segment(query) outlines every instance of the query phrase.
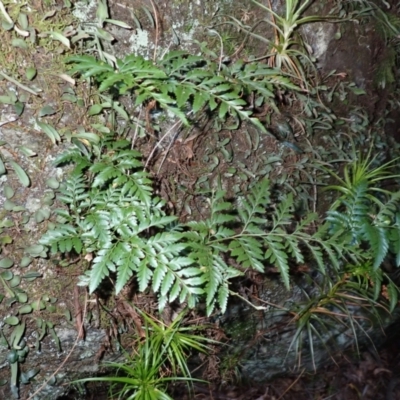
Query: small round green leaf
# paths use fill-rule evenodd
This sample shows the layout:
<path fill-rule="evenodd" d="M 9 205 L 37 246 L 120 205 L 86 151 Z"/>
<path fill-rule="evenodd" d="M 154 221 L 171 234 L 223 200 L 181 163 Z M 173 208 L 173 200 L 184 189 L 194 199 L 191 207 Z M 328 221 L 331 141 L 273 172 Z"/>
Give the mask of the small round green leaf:
<path fill-rule="evenodd" d="M 6 173 L 6 169 L 3 161 L 0 156 L 0 176 L 5 174 Z"/>
<path fill-rule="evenodd" d="M 42 245 L 32 245 L 30 246 L 29 246 L 24 249 L 25 253 L 27 253 L 34 257 L 37 256 L 35 257 L 39 256 L 39 254 L 45 250 L 45 247 Z"/>
<path fill-rule="evenodd" d="M 4 322 L 7 324 L 13 326 L 17 325 L 19 323 L 19 319 L 15 316 L 11 316 L 6 318 L 5 317 Z"/>
<path fill-rule="evenodd" d="M 21 101 L 18 101 L 13 105 L 14 109 L 14 110 L 17 115 L 17 116 L 21 116 L 24 110 L 25 106 Z"/>
<path fill-rule="evenodd" d="M 33 280 L 37 278 L 42 276 L 43 275 L 39 272 L 33 271 L 29 271 L 28 273 L 22 276 L 22 278 L 29 280 Z"/>
<path fill-rule="evenodd" d="M 32 311 L 33 310 L 31 305 L 27 304 L 22 306 L 21 306 L 18 311 L 18 312 L 20 315 L 27 314 L 31 313 Z"/>
<path fill-rule="evenodd" d="M 5 281 L 9 281 L 13 278 L 14 274 L 9 270 L 5 270 L 0 273 L 1 279 L 2 277 Z"/>
<path fill-rule="evenodd" d="M 7 104 L 11 105 L 15 103 L 15 100 L 10 96 L 5 95 L 1 95 L 0 98 L 0 103 Z"/>
<path fill-rule="evenodd" d="M 37 155 L 38 154 L 29 148 L 25 146 L 18 146 L 18 148 L 25 156 L 29 157 L 33 157 Z"/>
<path fill-rule="evenodd" d="M 52 177 L 46 180 L 46 184 L 49 188 L 54 189 L 58 189 L 60 185 L 59 181 L 56 178 Z"/>
<path fill-rule="evenodd" d="M 43 107 L 42 108 L 38 113 L 39 117 L 41 117 L 55 114 L 56 112 L 56 111 L 52 106 L 48 105 L 47 105 Z"/>
<path fill-rule="evenodd" d="M 26 210 L 24 206 L 21 206 L 15 205 L 13 209 L 12 210 L 12 211 L 17 212 L 25 211 Z"/>
<path fill-rule="evenodd" d="M 39 210 L 35 212 L 35 220 L 37 223 L 41 223 L 42 222 L 50 217 L 50 210 L 46 209 L 39 209 Z"/>
<path fill-rule="evenodd" d="M 28 187 L 30 184 L 30 180 L 28 176 L 24 170 L 15 162 L 11 160 L 10 159 L 9 163 L 12 167 L 17 175 L 20 181 L 23 186 Z"/>
<path fill-rule="evenodd" d="M 14 276 L 9 282 L 10 287 L 13 288 L 18 287 L 21 282 L 21 277 L 18 275 L 14 275 Z"/>
<path fill-rule="evenodd" d="M 72 316 L 70 310 L 68 310 L 68 309 L 64 311 L 64 314 L 67 320 L 68 321 L 72 321 Z"/>
<path fill-rule="evenodd" d="M 89 109 L 87 113 L 90 117 L 91 116 L 99 114 L 103 109 L 103 107 L 99 104 L 93 104 Z"/>
<path fill-rule="evenodd" d="M 0 268 L 7 269 L 14 265 L 14 261 L 9 258 L 4 258 L 0 260 Z"/>
<path fill-rule="evenodd" d="M 11 43 L 13 47 L 17 47 L 23 49 L 28 49 L 28 45 L 26 41 L 20 38 L 16 38 L 12 39 Z"/>
<path fill-rule="evenodd" d="M 13 30 L 14 24 L 13 22 L 3 21 L 1 23 L 2 28 L 7 31 L 11 30 L 12 28 Z"/>
<path fill-rule="evenodd" d="M 25 214 L 25 216 L 24 214 L 20 223 L 22 225 L 24 225 L 28 223 L 30 219 L 30 215 L 29 214 Z"/>
<path fill-rule="evenodd" d="M 4 188 L 4 194 L 7 199 L 11 199 L 14 195 L 15 193 L 12 187 L 8 185 L 5 185 Z"/>
<path fill-rule="evenodd" d="M 45 194 L 41 201 L 43 205 L 52 206 L 54 203 L 55 197 L 54 192 L 49 192 Z M 50 215 L 50 210 L 49 213 Z"/>
<path fill-rule="evenodd" d="M 3 221 L 1 225 L 6 228 L 10 228 L 15 226 L 14 221 L 7 219 L 3 220 Z"/>
<path fill-rule="evenodd" d="M 35 77 L 37 73 L 37 70 L 33 67 L 29 67 L 26 71 L 26 76 L 29 81 L 33 80 Z"/>
<path fill-rule="evenodd" d="M 18 355 L 16 350 L 14 349 L 13 349 L 8 353 L 7 357 L 7 361 L 11 364 L 12 364 L 16 363 L 18 359 Z"/>
<path fill-rule="evenodd" d="M 10 244 L 14 241 L 13 240 L 9 235 L 5 235 L 5 236 L 0 237 L 0 245 Z"/>
<path fill-rule="evenodd" d="M 8 211 L 12 211 L 16 206 L 17 205 L 13 202 L 7 199 L 4 203 L 3 208 L 4 206 L 4 209 Z"/>
<path fill-rule="evenodd" d="M 41 300 L 35 300 L 35 301 L 31 303 L 32 308 L 36 311 L 43 310 L 47 307 L 46 306 L 45 303 Z"/>
<path fill-rule="evenodd" d="M 32 259 L 30 257 L 26 256 L 24 256 L 21 260 L 19 264 L 20 267 L 23 268 L 24 268 L 30 265 L 32 261 Z"/>
<path fill-rule="evenodd" d="M 19 302 L 22 303 L 26 303 L 28 299 L 28 295 L 24 292 L 20 292 L 16 294 L 16 296 Z"/>

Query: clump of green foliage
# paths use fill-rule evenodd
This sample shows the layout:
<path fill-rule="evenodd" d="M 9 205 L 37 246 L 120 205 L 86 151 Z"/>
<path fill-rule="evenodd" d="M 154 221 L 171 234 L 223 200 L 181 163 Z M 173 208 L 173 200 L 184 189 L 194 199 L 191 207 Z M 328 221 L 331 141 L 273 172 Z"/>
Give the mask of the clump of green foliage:
<path fill-rule="evenodd" d="M 400 199 L 400 191 L 392 191 L 384 189 L 380 185 L 383 181 L 390 182 L 400 177 L 393 171 L 398 159 L 394 159 L 382 165 L 376 165 L 377 155 L 371 157 L 372 147 L 366 156 L 359 153 L 354 153 L 355 159 L 344 167 L 344 178 L 339 177 L 335 172 L 329 171 L 332 176 L 336 178 L 338 184 L 328 186 L 327 190 L 333 190 L 341 194 L 333 204 L 327 214 L 327 220 L 330 224 L 330 230 L 333 235 L 339 232 L 346 232 L 345 237 L 349 245 L 355 245 L 365 250 L 367 255 L 367 262 L 355 267 L 352 272 L 356 275 L 363 275 L 364 279 L 372 279 L 376 299 L 380 293 L 382 281 L 382 272 L 380 268 L 385 259 L 389 257 L 393 260 L 396 267 L 400 267 L 400 215 L 398 210 Z M 398 290 L 394 282 L 388 281 L 388 289 L 392 310 L 397 302 Z"/>
<path fill-rule="evenodd" d="M 168 326 L 159 321 L 154 320 L 149 316 L 141 312 L 145 322 L 144 331 L 144 337 L 138 338 L 133 354 L 127 356 L 127 361 L 123 363 L 105 363 L 105 367 L 115 370 L 115 375 L 102 377 L 82 379 L 76 382 L 98 381 L 111 383 L 110 393 L 112 397 L 118 394 L 118 399 L 155 400 L 173 400 L 168 393 L 168 386 L 172 383 L 181 381 L 187 383 L 190 389 L 193 382 L 199 380 L 191 377 L 187 362 L 188 355 L 193 352 L 207 353 L 209 349 L 208 345 L 214 341 L 199 335 L 202 328 L 193 326 L 186 327 L 182 325 L 182 313 Z"/>
<path fill-rule="evenodd" d="M 134 274 L 142 291 L 150 288 L 158 294 L 160 309 L 176 299 L 193 307 L 201 296 L 205 295 L 208 315 L 212 313 L 218 301 L 222 313 L 226 310 L 230 280 L 242 274 L 247 267 L 263 273 L 267 264 L 277 265 L 286 288 L 290 285 L 289 264 L 292 259 L 302 264 L 309 255 L 316 260 L 321 271 L 325 272 L 324 253 L 338 269 L 341 259 L 346 256 L 357 258 L 357 250 L 341 240 L 341 235 L 328 236 L 326 224 L 314 231 L 312 226 L 318 216 L 311 214 L 301 221 L 295 224 L 293 198 L 292 194 L 282 198 L 278 206 L 272 202 L 269 191 L 270 183 L 266 179 L 256 183 L 249 193 L 239 198 L 236 203 L 225 201 L 223 189 L 209 194 L 210 216 L 202 221 L 191 221 L 184 225 L 178 224 L 175 216 L 166 215 L 163 201 L 154 195 L 150 175 L 144 171 L 140 159 L 140 153 L 130 148 L 130 141 L 107 135 L 101 141 L 96 155 L 83 152 L 76 148 L 61 155 L 57 161 L 58 165 L 73 162 L 76 167 L 61 188 L 59 198 L 68 208 L 57 210 L 59 223 L 42 237 L 40 244 L 50 246 L 52 253 L 67 253 L 73 251 L 84 256 L 93 253 L 92 265 L 81 278 L 81 284 L 88 285 L 91 293 L 97 289 L 106 276 L 116 275 L 115 289 L 118 294 Z M 235 260 L 235 265 L 227 261 L 230 256 Z"/>
<path fill-rule="evenodd" d="M 315 259 L 321 272 L 326 273 L 326 259 L 338 271 L 345 262 L 357 263 L 377 256 L 367 251 L 362 258 L 360 241 L 348 241 L 348 228 L 334 229 L 334 218 L 353 218 L 348 211 L 343 216 L 332 209 L 326 223 L 318 223 L 316 214 L 310 213 L 303 220 L 295 222 L 292 195 L 282 196 L 278 205 L 271 201 L 269 180 L 264 179 L 254 184 L 250 191 L 237 199 L 236 203 L 226 201 L 224 191 L 216 189 L 209 193 L 210 216 L 202 221 L 192 221 L 184 225 L 178 224 L 176 217 L 166 214 L 164 201 L 154 195 L 151 178 L 142 166 L 140 153 L 132 148 L 129 141 L 109 131 L 91 151 L 81 146 L 58 157 L 57 164 L 74 163 L 75 167 L 70 177 L 62 187 L 60 199 L 68 208 L 58 211 L 60 223 L 43 236 L 41 244 L 51 247 L 52 253 L 73 251 L 84 256 L 89 253 L 94 254 L 91 266 L 81 278 L 81 285 L 88 285 L 92 294 L 107 276 L 115 277 L 115 289 L 118 294 L 134 275 L 138 282 L 140 292 L 151 288 L 158 296 L 160 309 L 177 299 L 193 308 L 204 294 L 208 316 L 218 304 L 222 312 L 226 311 L 230 281 L 248 268 L 264 273 L 266 265 L 276 265 L 286 287 L 290 286 L 290 262 L 303 263 L 309 259 Z M 246 96 L 255 95 L 257 105 L 267 101 L 274 108 L 274 91 L 283 87 L 295 90 L 300 90 L 276 70 L 260 63 L 247 64 L 239 61 L 229 67 L 178 51 L 166 54 L 164 58 L 156 63 L 132 55 L 116 61 L 115 67 L 97 60 L 91 56 L 73 56 L 68 61 L 73 63 L 71 74 L 78 73 L 87 78 L 93 78 L 100 92 L 107 90 L 113 98 L 126 94 L 133 97 L 136 106 L 147 106 L 152 102 L 172 113 L 186 125 L 202 112 L 211 112 L 221 121 L 247 119 L 263 130 L 263 125 L 246 110 Z M 370 164 L 366 163 L 361 172 L 369 174 Z M 384 254 L 374 261 L 375 267 L 382 262 Z M 365 204 L 363 218 L 370 208 Z M 374 242 L 370 249 L 377 249 Z M 352 191 L 358 185 L 353 182 Z"/>
<path fill-rule="evenodd" d="M 159 107 L 174 114 L 186 125 L 202 112 L 212 112 L 216 119 L 224 121 L 230 118 L 236 121 L 236 127 L 240 120 L 249 120 L 265 133 L 266 129 L 258 119 L 251 116 L 252 112 L 245 109 L 248 104 L 246 100 L 250 95 L 255 96 L 255 103 L 258 107 L 266 103 L 276 110 L 275 93 L 277 89 L 289 89 L 294 91 L 301 90 L 287 78 L 282 75 L 279 70 L 273 69 L 262 63 L 246 63 L 239 61 L 230 66 L 208 60 L 200 56 L 191 55 L 183 51 L 174 51 L 167 54 L 156 63 L 146 60 L 142 56 L 130 55 L 120 60 L 116 60 L 115 66 L 101 62 L 92 56 L 77 56 L 69 57 L 68 61 L 73 64 L 70 74 L 78 73 L 85 78 L 93 78 L 94 82 L 98 84 L 100 93 L 107 90 L 116 96 L 123 95 L 129 95 L 133 97 L 135 106 L 147 105 L 151 101 L 156 101 Z"/>

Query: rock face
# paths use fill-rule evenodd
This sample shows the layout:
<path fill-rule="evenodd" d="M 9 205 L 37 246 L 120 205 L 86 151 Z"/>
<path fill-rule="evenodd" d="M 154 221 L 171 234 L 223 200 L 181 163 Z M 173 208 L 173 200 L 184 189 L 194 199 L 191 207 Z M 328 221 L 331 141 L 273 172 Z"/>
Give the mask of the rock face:
<path fill-rule="evenodd" d="M 279 280 L 267 279 L 259 290 L 260 305 L 268 309 L 255 310 L 242 301 L 232 301 L 226 314 L 219 321 L 230 337 L 230 350 L 223 356 L 222 363 L 228 368 L 233 365 L 239 365 L 241 377 L 259 383 L 277 375 L 298 369 L 314 370 L 326 362 L 330 362 L 330 356 L 350 348 L 380 337 L 381 327 L 389 323 L 390 319 L 386 313 L 373 314 L 359 306 L 347 305 L 347 311 L 353 315 L 353 324 L 343 315 L 343 309 L 331 306 L 325 309 L 334 315 L 324 315 L 322 293 L 313 286 L 313 282 L 298 281 L 288 293 Z M 56 325 L 55 332 L 61 346 L 61 353 L 50 331 L 41 342 L 40 350 L 35 350 L 35 342 L 40 333 L 34 326 L 40 310 L 23 318 L 27 324 L 24 340 L 29 348 L 29 355 L 20 366 L 21 373 L 39 369 L 35 382 L 20 387 L 20 397 L 26 399 L 55 400 L 69 390 L 64 384 L 85 374 L 95 373 L 98 369 L 99 355 L 103 353 L 103 343 L 106 338 L 106 331 L 87 326 L 85 339 L 76 341 L 77 331 L 63 319 Z M 356 100 L 376 119 L 384 109 L 388 87 L 374 87 L 374 65 L 387 56 L 382 40 L 374 30 L 360 31 L 361 27 L 351 23 L 346 24 L 340 40 L 333 38 L 338 31 L 337 25 L 320 23 L 306 27 L 305 32 L 318 60 L 318 67 L 322 75 L 335 69 L 353 79 L 358 87 L 366 91 L 369 96 Z M 44 184 L 47 178 L 54 177 L 62 179 L 61 171 L 50 166 L 58 150 L 49 150 L 44 156 L 24 159 L 23 166 L 30 174 L 33 183 L 28 194 L 16 184 L 12 174 L 2 178 L 1 185 L 10 184 L 16 188 L 16 203 L 23 206 L 32 214 L 43 208 L 41 201 L 47 189 Z M 39 137 L 37 131 L 28 140 L 23 128 L 31 126 L 29 112 L 19 124 L 11 129 L 0 126 L 0 139 L 6 141 L 10 147 L 3 149 L 2 156 L 13 158 L 15 148 L 22 145 L 29 147 L 38 154 L 49 146 L 49 140 L 44 135 Z M 74 278 L 62 281 L 56 289 L 56 284 L 59 280 L 51 260 L 37 261 L 32 265 L 46 278 L 36 285 L 32 300 L 40 298 L 47 294 L 68 299 L 65 288 L 76 283 Z M 34 244 L 40 233 L 40 228 L 34 221 L 27 224 L 27 229 L 17 235 L 23 241 Z M 10 367 L 7 360 L 8 348 L 3 346 L 0 350 L 0 381 L 10 380 Z M 0 387 L 0 399 L 12 399 L 10 387 L 8 383 Z M 186 20 L 181 22 L 180 28 L 190 28 L 191 39 L 195 23 L 186 27 Z M 315 300 L 308 309 L 304 291 Z M 1 320 L 9 316 L 10 309 L 3 306 Z M 70 305 L 60 305 L 56 314 L 63 314 Z M 65 124 L 74 120 L 75 115 L 66 115 L 63 120 Z M 190 10 L 193 2 L 176 2 L 185 5 L 184 11 Z M 54 373 L 54 376 L 37 395 L 33 395 Z M 7 111 L 4 107 L 0 116 L 2 123 Z M 306 318 L 311 307 L 314 313 L 311 319 Z M 303 322 L 305 327 L 299 335 L 297 329 Z M 344 113 L 347 105 L 339 105 L 340 112 Z M 3 208 L 7 198 L 2 197 L 0 201 Z M 118 11 L 118 18 L 125 12 L 124 8 Z M 197 11 L 201 2 L 195 2 Z M 212 14 L 215 9 L 210 9 L 207 14 Z M 178 38 L 182 39 L 184 35 L 180 33 Z M 175 11 L 180 12 L 180 5 Z M 11 334 L 10 328 L 6 333 Z"/>
<path fill-rule="evenodd" d="M 277 376 L 303 371 L 312 372 L 325 365 L 334 361 L 335 357 L 348 351 L 355 353 L 364 345 L 377 346 L 384 341 L 383 329 L 396 318 L 382 309 L 373 309 L 366 303 L 357 304 L 351 298 L 352 293 L 344 288 L 336 291 L 337 306 L 330 302 L 333 292 L 324 292 L 317 288 L 317 281 L 302 279 L 287 292 L 278 280 L 265 280 L 256 305 L 263 305 L 267 310 L 257 310 L 243 302 L 232 304 L 227 313 L 221 319 L 220 323 L 230 339 L 228 349 L 221 358 L 223 366 L 237 365 L 240 377 L 245 381 L 261 383 Z M 351 296 L 340 299 L 341 294 Z"/>
<path fill-rule="evenodd" d="M 62 346 L 62 351 L 59 352 L 55 342 L 51 339 L 43 341 L 39 352 L 32 351 L 25 363 L 21 365 L 22 371 L 27 371 L 35 368 L 40 371 L 40 379 L 35 382 L 28 385 L 21 385 L 21 398 L 25 399 L 30 398 L 34 399 L 53 400 L 59 398 L 68 393 L 72 380 L 95 374 L 99 369 L 99 357 L 102 353 L 102 346 L 106 336 L 104 330 L 89 329 L 84 340 L 80 340 L 76 341 L 77 333 L 75 329 L 59 327 L 56 331 Z M 11 398 L 8 385 L 2 390 L 0 389 L 1 398 Z M 8 369 L 7 363 L 2 360 L 1 365 Z M 7 356 L 7 350 L 1 353 Z"/>

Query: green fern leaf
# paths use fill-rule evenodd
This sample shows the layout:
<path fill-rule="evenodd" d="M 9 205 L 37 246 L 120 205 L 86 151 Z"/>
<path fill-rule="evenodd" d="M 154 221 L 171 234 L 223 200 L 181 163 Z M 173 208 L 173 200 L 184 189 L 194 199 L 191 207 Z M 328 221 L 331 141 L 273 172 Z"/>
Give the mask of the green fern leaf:
<path fill-rule="evenodd" d="M 304 241 L 304 243 L 308 248 L 310 251 L 313 258 L 317 263 L 318 266 L 321 273 L 324 274 L 326 273 L 325 262 L 323 255 L 323 254 L 320 248 L 313 245 L 309 242 L 308 241 Z"/>
<path fill-rule="evenodd" d="M 168 302 L 168 297 L 166 296 L 162 296 L 159 292 L 158 297 L 158 308 L 161 315 L 162 312 L 165 308 Z"/>
<path fill-rule="evenodd" d="M 104 278 L 109 275 L 109 271 L 111 262 L 108 258 L 108 254 L 110 250 L 109 248 L 103 248 L 98 251 L 95 258 L 93 260 L 92 269 L 91 267 L 90 275 L 89 292 L 92 293 L 96 290 Z"/>
<path fill-rule="evenodd" d="M 224 102 L 220 104 L 218 111 L 218 118 L 222 120 L 224 120 L 225 119 L 227 114 L 229 111 L 229 104 L 226 102 Z"/>
<path fill-rule="evenodd" d="M 237 262 L 241 264 L 245 268 L 251 268 L 256 270 L 260 272 L 264 272 L 264 267 L 262 263 L 264 259 L 263 254 L 261 243 L 254 238 L 250 237 L 242 237 L 236 240 L 232 240 L 229 245 L 231 256 L 235 258 Z"/>
<path fill-rule="evenodd" d="M 213 215 L 217 214 L 217 216 L 220 212 L 229 211 L 232 209 L 232 204 L 228 202 L 220 201 L 219 202 L 220 198 L 216 197 L 220 194 L 225 195 L 225 192 L 223 191 L 219 192 L 218 192 L 214 195 L 216 196 L 214 200 L 213 198 L 212 205 L 212 213 Z"/>
<path fill-rule="evenodd" d="M 147 255 L 141 262 L 138 267 L 137 274 L 137 278 L 139 285 L 139 291 L 144 292 L 149 285 L 150 280 L 153 274 L 152 270 L 148 267 L 149 262 L 151 265 L 151 258 Z"/>
<path fill-rule="evenodd" d="M 389 285 L 388 283 L 387 288 L 389 298 L 390 306 L 390 312 L 393 312 L 397 306 L 398 302 L 398 298 L 399 290 L 398 286 L 392 281 L 389 281 Z"/>
<path fill-rule="evenodd" d="M 181 108 L 185 106 L 191 96 L 195 95 L 195 89 L 188 86 L 184 86 L 178 85 L 175 91 L 177 107 Z"/>
<path fill-rule="evenodd" d="M 221 213 L 217 215 L 213 214 L 210 223 L 211 221 L 212 226 L 225 224 L 236 220 L 235 216 Z"/>
<path fill-rule="evenodd" d="M 227 265 L 219 255 L 212 255 L 210 261 L 212 262 L 208 265 L 203 265 L 202 268 L 207 281 L 205 288 L 206 295 L 206 303 L 208 307 L 215 301 L 215 296 L 220 285 L 221 285 L 223 276 L 222 271 L 227 268 Z"/>
<path fill-rule="evenodd" d="M 218 227 L 216 233 L 215 231 L 214 237 L 218 240 L 227 239 L 235 235 L 235 231 L 232 230 L 223 226 L 219 226 L 221 227 Z M 229 218 L 230 219 L 227 219 L 223 222 L 229 222 L 233 221 Z"/>
<path fill-rule="evenodd" d="M 272 236 L 271 233 L 265 240 L 268 245 L 268 248 L 265 254 L 265 259 L 270 261 L 270 263 L 276 266 L 279 271 L 286 288 L 289 289 L 290 285 L 288 257 L 285 251 L 285 246 L 281 242 L 281 237 Z"/>
<path fill-rule="evenodd" d="M 81 55 L 79 56 L 72 56 L 67 58 L 66 62 L 75 64 L 73 66 L 68 72 L 72 75 L 78 73 L 82 75 L 87 78 L 88 77 L 94 76 L 106 73 L 114 73 L 113 67 L 103 62 L 99 62 L 96 58 L 92 56 Z"/>
<path fill-rule="evenodd" d="M 215 308 L 216 304 L 216 300 L 214 297 L 211 302 L 209 302 L 211 303 L 206 305 L 206 315 L 209 317 L 212 313 Z"/>
<path fill-rule="evenodd" d="M 102 165 L 97 164 L 96 166 L 97 168 L 101 168 L 100 172 L 96 175 L 92 183 L 92 187 L 96 188 L 104 185 L 110 181 L 114 178 L 118 177 L 122 174 L 121 173 L 118 169 L 113 166 L 107 166 L 106 164 L 102 164 Z M 94 172 L 95 168 L 92 167 L 90 170 Z"/>
<path fill-rule="evenodd" d="M 175 280 L 175 276 L 173 272 L 170 270 L 168 270 L 168 271 L 164 278 L 161 287 L 161 291 L 160 289 L 161 296 L 166 296 L 169 291 L 171 288 Z"/>
<path fill-rule="evenodd" d="M 85 240 L 89 239 L 90 240 L 98 242 L 98 248 L 108 247 L 112 241 L 112 234 L 110 231 L 110 212 L 103 210 L 96 210 L 86 216 L 85 220 L 78 223 L 83 230 L 82 238 Z"/>
<path fill-rule="evenodd" d="M 54 254 L 60 251 L 60 252 L 71 251 L 66 249 L 66 241 L 71 242 L 72 247 L 74 242 L 75 241 L 80 240 L 80 233 L 75 226 L 67 224 L 58 225 L 52 230 L 48 231 L 43 235 L 39 241 L 40 244 L 51 247 L 51 253 Z"/>
<path fill-rule="evenodd" d="M 82 252 L 83 244 L 81 239 L 77 237 L 73 238 L 72 237 L 72 241 L 73 247 L 77 254 L 80 254 Z"/>
<path fill-rule="evenodd" d="M 179 295 L 181 291 L 181 286 L 179 281 L 177 280 L 175 280 L 175 282 L 169 292 L 169 302 L 171 303 L 175 301 Z M 166 306 L 162 307 L 163 308 Z"/>
<path fill-rule="evenodd" d="M 334 250 L 334 246 L 333 246 L 328 242 L 322 241 L 321 240 L 320 245 L 328 256 L 331 263 L 336 270 L 340 270 L 340 266 L 339 261 L 341 257 L 338 257 L 338 254 L 335 254 Z M 320 271 L 323 273 L 326 273 L 325 265 L 323 264 L 322 266 L 318 263 L 320 267 Z"/>
<path fill-rule="evenodd" d="M 221 285 L 218 290 L 218 305 L 219 303 L 221 313 L 223 314 L 226 312 L 229 295 L 229 290 L 228 285 L 229 284 L 225 283 Z M 210 315 L 212 312 L 211 310 L 211 312 Z"/>
<path fill-rule="evenodd" d="M 194 114 L 198 113 L 205 105 L 209 99 L 210 95 L 205 92 L 197 92 L 194 96 L 193 102 L 192 105 L 192 110 Z"/>
<path fill-rule="evenodd" d="M 394 222 L 393 227 L 389 229 L 389 233 L 390 247 L 391 251 L 394 253 L 396 260 L 396 266 L 399 267 L 400 265 L 400 213 L 396 213 Z"/>
<path fill-rule="evenodd" d="M 156 293 L 158 292 L 161 285 L 162 280 L 169 271 L 167 270 L 167 266 L 164 264 L 159 263 L 153 273 L 152 282 L 152 287 L 154 292 Z M 161 295 L 165 295 L 166 293 L 167 292 L 161 291 Z M 174 282 L 171 282 L 171 286 L 172 284 Z"/>
<path fill-rule="evenodd" d="M 369 224 L 370 223 L 364 223 L 362 227 L 362 231 L 364 238 L 368 243 L 372 252 L 373 260 L 373 269 L 377 270 L 387 255 L 389 248 L 388 230 L 385 228 Z"/>
<path fill-rule="evenodd" d="M 295 258 L 297 264 L 301 264 L 304 263 L 304 257 L 299 247 L 299 242 L 298 238 L 287 235 L 285 238 L 285 242 L 288 253 L 292 255 L 291 256 Z"/>
<path fill-rule="evenodd" d="M 197 242 L 201 239 L 199 238 L 203 239 L 208 236 L 209 232 L 209 228 L 206 222 L 204 221 L 189 221 L 187 224 L 188 227 L 192 229 L 192 231 L 186 232 L 181 236 L 185 237 L 188 241 L 195 243 Z"/>

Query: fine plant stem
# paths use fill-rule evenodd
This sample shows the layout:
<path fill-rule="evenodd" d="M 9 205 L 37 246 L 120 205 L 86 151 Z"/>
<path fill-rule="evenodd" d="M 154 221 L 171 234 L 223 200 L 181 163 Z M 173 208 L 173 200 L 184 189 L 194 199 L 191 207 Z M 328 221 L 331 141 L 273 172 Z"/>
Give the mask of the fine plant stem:
<path fill-rule="evenodd" d="M 36 91 L 24 85 L 13 78 L 6 74 L 2 71 L 0 71 L 0 76 L 1 76 L 6 79 L 10 82 L 18 86 L 22 89 L 38 97 L 40 90 Z"/>
<path fill-rule="evenodd" d="M 278 399 L 279 400 L 283 399 L 286 394 L 287 393 L 288 393 L 293 386 L 297 383 L 304 373 L 305 372 L 305 368 L 303 368 L 303 369 L 296 379 L 292 382 L 289 386 L 282 394 Z"/>
<path fill-rule="evenodd" d="M 178 120 L 178 121 L 174 123 L 171 127 L 161 138 L 156 144 L 151 152 L 148 157 L 146 163 L 144 167 L 145 171 L 147 169 L 148 165 L 152 158 L 154 154 L 158 147 L 160 147 L 161 143 L 165 140 L 164 139 L 168 137 L 175 128 L 178 128 L 182 126 L 182 121 Z"/>
<path fill-rule="evenodd" d="M 150 0 L 150 2 L 152 6 L 155 18 L 156 33 L 155 37 L 155 41 L 153 57 L 153 61 L 156 62 L 157 58 L 158 43 L 159 31 L 158 13 L 155 5 L 153 0 Z"/>
<path fill-rule="evenodd" d="M 136 124 L 134 135 L 132 139 L 131 148 L 132 151 L 135 145 L 139 130 L 139 122 L 142 114 L 143 108 L 141 108 L 139 112 L 139 115 L 137 119 L 138 122 Z"/>
<path fill-rule="evenodd" d="M 257 306 L 252 303 L 248 300 L 236 292 L 229 290 L 229 292 L 230 294 L 239 298 L 250 306 L 254 309 L 258 311 L 268 310 L 268 307 L 264 306 Z"/>
<path fill-rule="evenodd" d="M 209 32 L 214 35 L 217 35 L 220 41 L 220 55 L 219 60 L 218 71 L 221 71 L 223 56 L 224 52 L 224 48 L 223 41 L 221 36 L 217 31 L 213 29 L 209 29 Z"/>

